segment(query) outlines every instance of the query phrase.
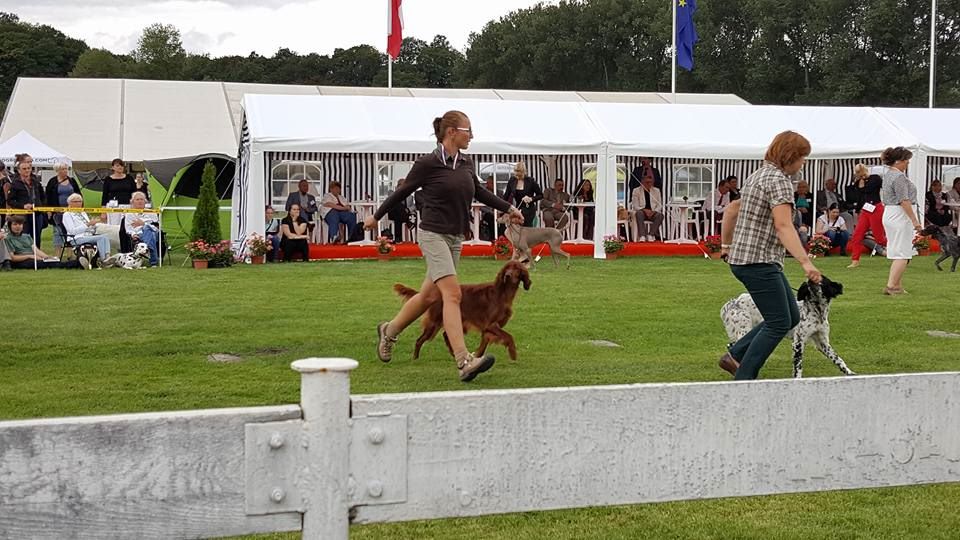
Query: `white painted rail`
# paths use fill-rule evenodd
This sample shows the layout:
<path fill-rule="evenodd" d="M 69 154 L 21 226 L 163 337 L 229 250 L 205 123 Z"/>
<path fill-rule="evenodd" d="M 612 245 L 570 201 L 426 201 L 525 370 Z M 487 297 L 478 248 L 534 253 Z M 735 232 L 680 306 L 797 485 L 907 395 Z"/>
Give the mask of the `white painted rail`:
<path fill-rule="evenodd" d="M 361 396 L 349 397 L 349 372 L 357 363 L 342 359 L 313 359 L 293 363 L 302 376 L 302 405 L 78 418 L 0 422 L 0 538 L 191 538 L 302 529 L 305 538 L 346 539 L 349 523 L 370 523 L 617 504 L 960 481 L 960 373 L 944 373 L 747 382 L 671 384 Z"/>

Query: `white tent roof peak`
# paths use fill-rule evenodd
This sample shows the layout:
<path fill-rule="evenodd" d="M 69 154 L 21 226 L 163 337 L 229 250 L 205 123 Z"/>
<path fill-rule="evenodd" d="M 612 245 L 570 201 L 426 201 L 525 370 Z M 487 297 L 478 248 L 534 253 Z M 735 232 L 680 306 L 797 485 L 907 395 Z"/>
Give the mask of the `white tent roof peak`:
<path fill-rule="evenodd" d="M 21 131 L 0 144 L 0 160 L 9 167 L 14 166 L 16 154 L 29 154 L 35 167 L 44 168 L 52 168 L 56 163 L 61 162 L 72 166 L 72 160 L 63 153 L 48 146 L 25 131 Z"/>

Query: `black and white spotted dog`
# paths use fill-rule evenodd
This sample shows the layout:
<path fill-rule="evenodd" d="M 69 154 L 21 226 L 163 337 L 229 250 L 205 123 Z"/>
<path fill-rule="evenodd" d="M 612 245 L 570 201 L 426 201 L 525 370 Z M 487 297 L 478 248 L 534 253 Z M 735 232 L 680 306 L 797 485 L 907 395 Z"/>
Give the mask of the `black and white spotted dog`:
<path fill-rule="evenodd" d="M 921 231 L 921 235 L 934 237 L 939 242 L 941 252 L 940 256 L 935 262 L 936 268 L 941 271 L 944 269 L 939 264 L 948 258 L 953 257 L 951 272 L 955 272 L 960 258 L 960 240 L 953 232 L 934 225 L 929 225 Z"/>
<path fill-rule="evenodd" d="M 830 360 L 846 375 L 855 375 L 831 346 L 829 342 L 830 327 L 828 318 L 831 300 L 844 292 L 842 284 L 829 280 L 825 275 L 819 285 L 808 282 L 803 283 L 797 293 L 800 321 L 792 332 L 793 342 L 793 377 L 798 378 L 802 377 L 802 366 L 805 343 L 810 339 L 819 351 Z M 753 300 L 747 292 L 724 304 L 720 312 L 723 323 L 731 343 L 737 341 L 752 330 L 763 319 Z"/>
<path fill-rule="evenodd" d="M 149 246 L 145 243 L 141 242 L 135 245 L 134 252 L 128 253 L 122 253 L 110 256 L 102 261 L 102 268 L 118 267 L 131 270 L 144 268 L 144 263 L 149 261 Z"/>

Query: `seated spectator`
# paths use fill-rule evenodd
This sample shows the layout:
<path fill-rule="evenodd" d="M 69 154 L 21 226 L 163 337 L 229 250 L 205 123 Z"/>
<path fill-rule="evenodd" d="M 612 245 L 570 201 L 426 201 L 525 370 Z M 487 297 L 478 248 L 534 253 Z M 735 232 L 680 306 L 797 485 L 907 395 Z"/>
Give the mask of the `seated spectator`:
<path fill-rule="evenodd" d="M 265 238 L 271 247 L 266 256 L 267 262 L 274 262 L 281 243 L 281 222 L 278 218 L 274 217 L 274 209 L 269 204 L 265 208 Z"/>
<path fill-rule="evenodd" d="M 810 228 L 803 223 L 801 213 L 795 208 L 793 212 L 794 218 L 794 224 L 801 242 L 805 250 L 806 250 L 811 233 Z"/>
<path fill-rule="evenodd" d="M 403 234 L 405 228 L 409 229 L 416 226 L 416 221 L 415 212 L 411 208 L 413 205 L 413 196 L 411 195 L 388 211 L 387 216 L 393 223 L 392 239 L 396 242 L 402 242 L 404 237 Z M 405 178 L 402 178 L 397 181 L 396 189 L 400 189 L 405 182 Z"/>
<path fill-rule="evenodd" d="M 934 180 L 931 184 L 931 189 L 926 193 L 925 212 L 925 217 L 928 223 L 943 228 L 949 229 L 952 222 L 952 213 L 944 203 L 948 202 L 947 196 L 942 190 L 942 183 L 938 180 Z"/>
<path fill-rule="evenodd" d="M 300 208 L 301 217 L 308 225 L 308 229 L 312 230 L 314 226 L 314 218 L 318 208 L 316 198 L 313 194 L 309 193 L 310 183 L 305 179 L 298 182 L 298 191 L 289 194 L 285 205 L 285 209 L 289 215 L 292 204 L 297 204 Z"/>
<path fill-rule="evenodd" d="M 11 271 L 11 261 L 10 254 L 5 241 L 7 235 L 7 231 L 0 227 L 0 271 Z"/>
<path fill-rule="evenodd" d="M 292 261 L 294 253 L 301 253 L 303 261 L 309 261 L 308 238 L 308 227 L 307 222 L 299 215 L 301 214 L 299 204 L 294 203 L 290 208 L 288 215 L 281 222 L 281 233 L 282 237 L 280 245 L 284 255 L 283 262 L 288 262 Z"/>
<path fill-rule="evenodd" d="M 817 212 L 818 216 L 824 214 L 832 206 L 836 205 L 840 212 L 840 217 L 844 220 L 848 231 L 852 231 L 853 223 L 853 216 L 850 211 L 853 205 L 844 200 L 841 195 L 837 192 L 837 182 L 833 177 L 825 179 L 824 189 L 817 192 L 816 200 Z"/>
<path fill-rule="evenodd" d="M 494 218 L 494 209 L 485 205 L 480 207 L 481 220 L 480 229 L 480 240 L 494 241 L 494 231 L 497 224 Z M 499 197 L 500 196 L 495 187 L 495 180 L 493 174 L 489 174 L 485 180 L 485 188 Z"/>
<path fill-rule="evenodd" d="M 738 186 L 738 177 L 735 175 L 731 175 L 726 178 L 729 191 L 729 201 L 732 202 L 736 200 L 740 199 L 740 192 Z"/>
<path fill-rule="evenodd" d="M 7 208 L 7 195 L 9 192 L 11 182 L 5 163 L 0 160 L 0 208 Z M 6 214 L 0 214 L 0 229 L 4 226 L 6 219 Z"/>
<path fill-rule="evenodd" d="M 133 244 L 140 242 L 146 243 L 150 249 L 149 264 L 154 267 L 158 262 L 160 240 L 159 229 L 159 217 L 156 213 L 144 211 L 143 212 L 129 213 L 125 214 L 123 219 L 125 232 L 129 235 Z M 136 191 L 131 194 L 130 201 L 130 208 L 137 210 L 146 210 L 146 195 L 142 192 Z"/>
<path fill-rule="evenodd" d="M 632 208 L 635 212 L 638 228 L 638 241 L 661 241 L 660 227 L 664 218 L 662 200 L 660 190 L 654 186 L 654 177 L 647 176 L 642 179 L 640 187 L 634 190 L 631 202 Z"/>
<path fill-rule="evenodd" d="M 108 236 L 103 234 L 97 234 L 96 228 L 98 224 L 105 223 L 105 216 L 99 220 L 91 220 L 86 212 L 80 211 L 76 212 L 63 212 L 62 217 L 62 226 L 67 237 L 73 237 L 74 245 L 95 244 L 101 260 L 110 256 L 110 241 Z M 83 208 L 83 198 L 81 194 L 75 193 L 68 196 L 67 205 L 71 208 Z"/>
<path fill-rule="evenodd" d="M 575 217 L 583 220 L 583 237 L 587 240 L 594 240 L 595 211 L 595 207 L 591 206 L 586 206 L 581 209 L 577 208 Z M 595 203 L 591 180 L 583 179 L 575 192 L 575 196 L 576 202 L 583 203 Z M 580 216 L 582 211 L 582 219 Z"/>
<path fill-rule="evenodd" d="M 819 217 L 817 223 L 817 232 L 826 236 L 831 240 L 831 247 L 840 247 L 840 251 L 841 256 L 846 256 L 846 245 L 850 236 L 843 217 L 841 217 L 838 205 L 834 202 L 827 210 L 827 212 Z"/>
<path fill-rule="evenodd" d="M 801 222 L 809 229 L 813 226 L 813 199 L 812 195 L 809 191 L 809 186 L 806 181 L 800 180 L 797 185 L 797 190 L 794 195 L 795 201 L 794 206 L 796 210 L 800 215 Z"/>
<path fill-rule="evenodd" d="M 569 221 L 569 216 L 567 213 L 567 206 L 570 202 L 570 195 L 564 191 L 564 181 L 560 179 L 555 180 L 553 188 L 547 188 L 543 193 L 543 198 L 541 201 L 541 209 L 544 223 L 544 227 L 562 229 L 566 226 Z"/>
<path fill-rule="evenodd" d="M 321 201 L 320 213 L 328 227 L 328 243 L 346 243 L 357 224 L 357 218 L 350 206 L 350 202 L 341 193 L 341 183 L 333 180 L 329 185 L 330 192 L 324 195 Z M 339 228 L 341 224 L 347 226 L 345 235 L 339 235 Z"/>
<path fill-rule="evenodd" d="M 713 231 L 718 232 L 722 223 L 723 213 L 731 202 L 730 195 L 730 187 L 729 180 L 725 178 L 719 181 L 716 189 L 704 200 L 702 208 L 705 217 L 703 226 L 705 234 L 711 233 L 710 224 L 712 215 L 714 226 Z"/>
<path fill-rule="evenodd" d="M 952 189 L 947 192 L 947 198 L 948 202 L 960 205 L 960 177 L 954 179 L 952 186 Z M 960 207 L 954 206 L 956 207 L 952 207 L 953 217 L 953 227 L 956 231 L 960 222 Z"/>
<path fill-rule="evenodd" d="M 5 234 L 4 243 L 9 259 L 9 267 L 15 269 L 33 269 L 36 264 L 36 269 L 55 268 L 79 268 L 79 262 L 73 261 L 63 264 L 58 259 L 47 254 L 34 245 L 34 241 L 32 237 L 24 232 L 26 219 L 23 215 L 13 215 L 8 217 L 9 232 Z"/>
<path fill-rule="evenodd" d="M 56 176 L 50 179 L 47 184 L 45 190 L 45 195 L 46 205 L 52 207 L 66 207 L 70 195 L 80 193 L 80 188 L 76 181 L 69 174 L 69 168 L 65 163 L 59 162 L 54 165 Z M 53 224 L 53 242 L 54 248 L 60 248 L 64 245 L 65 241 L 62 235 L 62 213 L 52 213 L 51 220 Z"/>

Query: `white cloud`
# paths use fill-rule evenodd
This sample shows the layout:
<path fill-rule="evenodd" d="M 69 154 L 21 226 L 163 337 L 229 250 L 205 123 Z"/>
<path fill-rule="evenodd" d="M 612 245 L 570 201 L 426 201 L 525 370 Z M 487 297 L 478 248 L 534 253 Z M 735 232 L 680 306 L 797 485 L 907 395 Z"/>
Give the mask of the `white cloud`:
<path fill-rule="evenodd" d="M 283 46 L 299 53 L 316 52 L 329 55 L 336 48 L 348 48 L 363 43 L 385 50 L 388 0 L 128 0 L 122 3 L 111 0 L 66 1 L 62 0 L 5 0 L 0 3 L 0 10 L 17 13 L 22 20 L 50 25 L 73 37 L 83 39 L 92 47 L 105 48 L 117 53 L 127 53 L 134 48 L 143 28 L 154 23 L 172 24 L 179 28 L 186 50 L 196 53 L 208 52 L 211 56 L 246 55 L 252 51 L 269 56 Z M 470 32 L 478 31 L 490 20 L 538 3 L 534 0 L 478 0 L 455 2 L 435 0 L 406 0 L 404 6 L 405 36 L 413 36 L 428 41 L 438 34 L 446 35 L 454 47 L 464 50 Z"/>

